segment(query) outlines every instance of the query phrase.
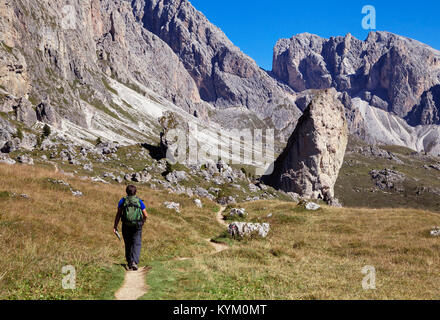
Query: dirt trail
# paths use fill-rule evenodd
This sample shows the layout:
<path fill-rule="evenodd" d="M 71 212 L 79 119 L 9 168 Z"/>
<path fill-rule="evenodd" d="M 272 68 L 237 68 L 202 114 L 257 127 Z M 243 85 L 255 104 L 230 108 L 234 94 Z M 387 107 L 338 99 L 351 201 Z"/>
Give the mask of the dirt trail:
<path fill-rule="evenodd" d="M 211 254 L 214 254 L 228 249 L 229 247 L 225 244 L 212 242 L 210 239 L 207 239 L 208 242 L 213 246 L 215 250 L 216 251 Z M 223 226 L 228 227 L 228 224 L 224 221 L 222 213 L 225 211 L 226 207 L 222 206 L 216 215 L 216 220 L 219 224 Z"/>
<path fill-rule="evenodd" d="M 126 271 L 125 276 L 124 282 L 122 286 L 115 294 L 116 300 L 136 300 L 147 292 L 147 287 L 145 279 L 146 274 L 149 268 L 145 267 L 135 271 Z"/>
<path fill-rule="evenodd" d="M 147 292 L 148 288 L 146 284 L 146 275 L 150 268 L 145 267 L 135 271 L 126 271 L 125 276 L 124 282 L 122 286 L 115 294 L 116 300 L 135 300 L 142 296 Z M 210 243 L 214 249 L 211 255 L 221 252 L 229 248 L 226 244 L 216 243 L 211 241 L 211 239 L 206 239 L 206 241 Z M 222 206 L 216 215 L 216 221 L 223 226 L 229 226 L 223 219 L 222 213 L 225 211 L 226 207 Z M 177 258 L 175 259 L 181 261 L 190 259 L 192 258 L 187 258 Z"/>
<path fill-rule="evenodd" d="M 224 220 L 222 214 L 226 209 L 226 207 L 222 206 L 220 210 L 217 212 L 216 217 L 216 221 L 220 224 L 226 227 L 228 227 L 228 225 Z"/>

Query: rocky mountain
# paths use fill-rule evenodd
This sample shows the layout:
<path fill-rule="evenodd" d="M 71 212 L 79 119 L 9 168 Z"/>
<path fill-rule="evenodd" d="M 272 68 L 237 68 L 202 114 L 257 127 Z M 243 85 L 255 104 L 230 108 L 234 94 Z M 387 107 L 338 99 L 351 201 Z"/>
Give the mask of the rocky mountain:
<path fill-rule="evenodd" d="M 440 83 L 440 52 L 414 40 L 386 32 L 371 32 L 365 41 L 358 40 L 349 34 L 344 37 L 334 37 L 326 39 L 308 33 L 296 35 L 290 39 L 280 39 L 274 49 L 273 74 L 300 93 L 296 103 L 302 110 L 313 95 L 313 89 L 323 89 L 333 87 L 342 93 L 347 93 L 343 97 L 352 133 L 371 143 L 396 144 L 413 148 L 418 151 L 437 152 L 438 148 L 436 139 L 431 138 L 438 133 L 436 127 L 426 125 L 438 124 L 437 114 L 438 110 L 438 92 L 437 87 Z M 365 109 L 371 110 L 370 117 L 365 118 Z M 423 124 L 424 128 L 412 128 Z M 409 125 L 400 119 L 407 119 Z M 376 132 L 379 127 L 382 136 Z M 365 102 L 368 107 L 363 107 Z M 416 134 L 423 131 L 422 135 Z"/>
<path fill-rule="evenodd" d="M 227 128 L 269 127 L 276 129 L 281 138 L 288 136 L 301 113 L 295 104 L 295 93 L 288 86 L 277 81 L 257 66 L 255 62 L 235 47 L 219 29 L 213 25 L 187 1 L 167 1 L 91 0 L 67 3 L 61 0 L 49 2 L 20 1 L 1 1 L 0 10 L 0 110 L 6 123 L 2 143 L 7 142 L 12 136 L 7 131 L 16 132 L 15 120 L 25 124 L 24 135 L 29 148 L 35 147 L 42 124 L 48 124 L 65 139 L 87 144 L 99 137 L 124 144 L 157 141 L 159 128 L 157 120 L 165 110 L 189 114 L 188 120 L 210 125 L 212 120 Z"/>
<path fill-rule="evenodd" d="M 392 145 L 407 147 L 418 152 L 425 152 L 436 156 L 440 155 L 440 145 L 438 139 L 440 132 L 440 126 L 436 125 L 419 125 L 415 127 L 411 126 L 402 118 L 370 105 L 365 101 L 359 98 L 352 99 L 346 96 L 343 102 L 346 107 L 346 112 L 349 123 L 350 132 L 369 144 Z"/>
<path fill-rule="evenodd" d="M 44 106 L 46 113 L 54 114 L 54 117 L 28 120 L 43 120 L 61 130 L 64 128 L 63 124 L 71 124 L 108 138 L 111 131 L 114 138 L 120 136 L 108 122 L 127 120 L 125 114 L 133 111 L 114 96 L 115 91 L 109 85 L 111 78 L 140 93 L 154 100 L 168 101 L 191 113 L 196 112 L 203 116 L 210 107 L 200 99 L 197 87 L 180 60 L 166 44 L 136 22 L 129 1 L 106 1 L 90 0 L 66 5 L 65 1 L 42 2 L 38 1 L 3 1 L 0 10 L 1 19 L 0 25 L 1 31 L 0 69 L 4 70 L 0 79 L 0 87 L 2 91 L 2 111 L 9 112 L 19 109 L 22 114 L 32 113 L 37 106 Z M 136 122 L 133 126 L 137 134 L 125 134 L 145 138 Z M 102 132 L 101 127 L 106 127 L 107 134 Z M 147 94 L 149 90 L 154 93 Z"/>
<path fill-rule="evenodd" d="M 219 129 L 264 128 L 275 129 L 280 148 L 291 134 L 302 111 L 306 109 L 318 89 L 333 87 L 343 94 L 339 96 L 346 109 L 350 132 L 371 143 L 397 144 L 436 154 L 440 148 L 436 138 L 438 131 L 438 116 L 439 52 L 416 41 L 384 32 L 371 33 L 365 42 L 349 36 L 326 39 L 307 34 L 280 40 L 275 47 L 273 72 L 268 73 L 237 48 L 220 29 L 213 25 L 186 0 L 91 0 L 68 3 L 60 0 L 51 2 L 8 0 L 0 3 L 0 108 L 3 123 L 0 134 L 1 143 L 31 149 L 38 145 L 38 137 L 45 122 L 51 126 L 54 134 L 78 144 L 90 144 L 98 138 L 123 144 L 158 142 L 160 129 L 157 119 L 168 111 L 177 112 L 187 121 L 204 125 L 215 138 Z"/>
<path fill-rule="evenodd" d="M 431 178 L 424 182 L 425 190 L 414 189 L 412 184 L 422 180 L 427 170 L 437 170 L 440 151 L 439 98 L 439 52 L 416 41 L 383 32 L 371 33 L 365 42 L 349 36 L 326 39 L 307 34 L 281 40 L 275 46 L 273 72 L 262 70 L 186 0 L 91 0 L 71 1 L 3 0 L 0 4 L 0 163 L 52 166 L 65 174 L 83 175 L 97 182 L 134 182 L 167 189 L 172 192 L 211 198 L 222 204 L 276 197 L 298 200 L 298 195 L 284 193 L 293 191 L 305 197 L 320 198 L 334 203 L 333 191 L 346 143 L 345 118 L 351 135 L 361 138 L 365 151 L 374 144 L 403 146 L 413 149 L 402 163 L 382 146 L 360 162 L 357 151 L 353 150 L 343 168 L 336 194 L 345 204 L 363 200 L 358 194 L 359 189 L 372 193 L 370 172 L 374 169 L 380 174 L 385 169 L 403 172 L 414 180 L 406 179 L 404 189 L 422 203 L 428 198 L 431 207 L 437 206 L 438 187 Z M 172 150 L 170 139 L 160 134 L 175 129 L 176 122 L 187 131 L 182 136 L 199 149 L 195 161 L 184 166 L 156 158 L 154 154 Z M 247 140 L 238 129 L 266 128 L 275 129 L 274 153 L 262 147 L 272 144 L 262 132 Z M 274 155 L 281 153 L 267 182 L 277 188 L 276 192 L 256 179 L 270 167 Z M 252 163 L 242 163 L 242 154 L 253 154 Z M 401 190 L 396 187 L 395 202 L 401 204 Z M 169 118 L 176 119 L 169 127 L 161 120 Z M 417 174 L 404 170 L 418 166 Z M 229 167 L 223 162 L 225 158 L 233 163 Z M 382 161 L 380 167 L 374 166 L 378 158 Z M 230 154 L 230 147 L 241 152 Z M 304 115 L 297 127 L 298 119 L 303 111 Z M 321 89 L 334 88 L 323 94 Z"/>
<path fill-rule="evenodd" d="M 306 198 L 321 199 L 334 204 L 334 186 L 343 162 L 348 139 L 348 130 L 344 107 L 338 99 L 336 90 L 332 88 L 318 93 L 306 109 L 300 119 L 284 150 L 274 163 L 274 169 L 272 175 L 262 177 L 265 183 L 283 191 L 296 193 Z"/>
<path fill-rule="evenodd" d="M 302 91 L 308 89 L 322 89 L 334 87 L 341 92 L 348 92 L 351 97 L 359 97 L 368 102 L 373 106 L 403 117 L 418 103 L 422 94 L 440 83 L 440 52 L 414 40 L 386 32 L 371 32 L 365 41 L 358 40 L 348 33 L 345 37 L 334 37 L 326 39 L 310 34 L 300 34 L 289 39 L 282 39 L 278 41 L 274 49 L 274 58 L 273 71 L 276 76 L 287 83 L 296 91 Z"/>
<path fill-rule="evenodd" d="M 415 126 L 419 124 L 426 125 L 434 124 L 439 126 L 440 122 L 440 85 L 436 85 L 431 88 L 423 93 L 420 100 L 420 103 L 413 108 L 406 118 L 409 124 Z"/>
<path fill-rule="evenodd" d="M 270 76 L 263 70 L 249 57 L 240 51 L 226 36 L 221 30 L 209 22 L 203 14 L 196 10 L 187 0 L 135 0 L 134 5 L 137 20 L 142 22 L 144 27 L 158 36 L 169 45 L 179 57 L 197 85 L 201 98 L 218 108 L 239 107 L 244 107 L 255 113 L 260 120 L 265 120 L 277 130 L 281 130 L 297 120 L 300 114 L 295 104 L 295 96 L 293 91 Z"/>

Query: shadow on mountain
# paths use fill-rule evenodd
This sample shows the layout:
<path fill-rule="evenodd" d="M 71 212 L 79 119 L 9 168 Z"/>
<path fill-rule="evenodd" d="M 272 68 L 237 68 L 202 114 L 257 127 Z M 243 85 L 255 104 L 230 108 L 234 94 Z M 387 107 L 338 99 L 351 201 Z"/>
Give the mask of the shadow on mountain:
<path fill-rule="evenodd" d="M 149 151 L 150 156 L 157 161 L 162 159 L 166 157 L 166 154 L 161 146 L 153 145 L 146 143 L 141 144 L 141 146 Z"/>

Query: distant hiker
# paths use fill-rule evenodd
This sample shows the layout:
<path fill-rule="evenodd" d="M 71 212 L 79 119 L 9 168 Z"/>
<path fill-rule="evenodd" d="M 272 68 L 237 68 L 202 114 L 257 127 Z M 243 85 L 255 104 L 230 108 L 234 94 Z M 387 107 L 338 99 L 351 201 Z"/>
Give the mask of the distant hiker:
<path fill-rule="evenodd" d="M 138 270 L 138 267 L 141 249 L 142 228 L 145 221 L 148 217 L 143 201 L 136 196 L 137 188 L 133 185 L 129 185 L 126 189 L 127 196 L 119 200 L 117 213 L 115 219 L 113 232 L 116 233 L 120 218 L 122 221 L 122 233 L 125 245 L 125 254 L 129 270 Z"/>

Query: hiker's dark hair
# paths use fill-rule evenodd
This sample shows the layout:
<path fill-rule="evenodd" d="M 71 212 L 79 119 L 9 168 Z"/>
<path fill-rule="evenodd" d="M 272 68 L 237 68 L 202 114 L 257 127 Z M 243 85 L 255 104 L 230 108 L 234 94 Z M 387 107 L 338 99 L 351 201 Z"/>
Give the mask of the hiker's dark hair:
<path fill-rule="evenodd" d="M 126 192 L 128 196 L 132 196 L 136 195 L 137 190 L 136 186 L 132 185 L 128 185 L 126 189 Z"/>

